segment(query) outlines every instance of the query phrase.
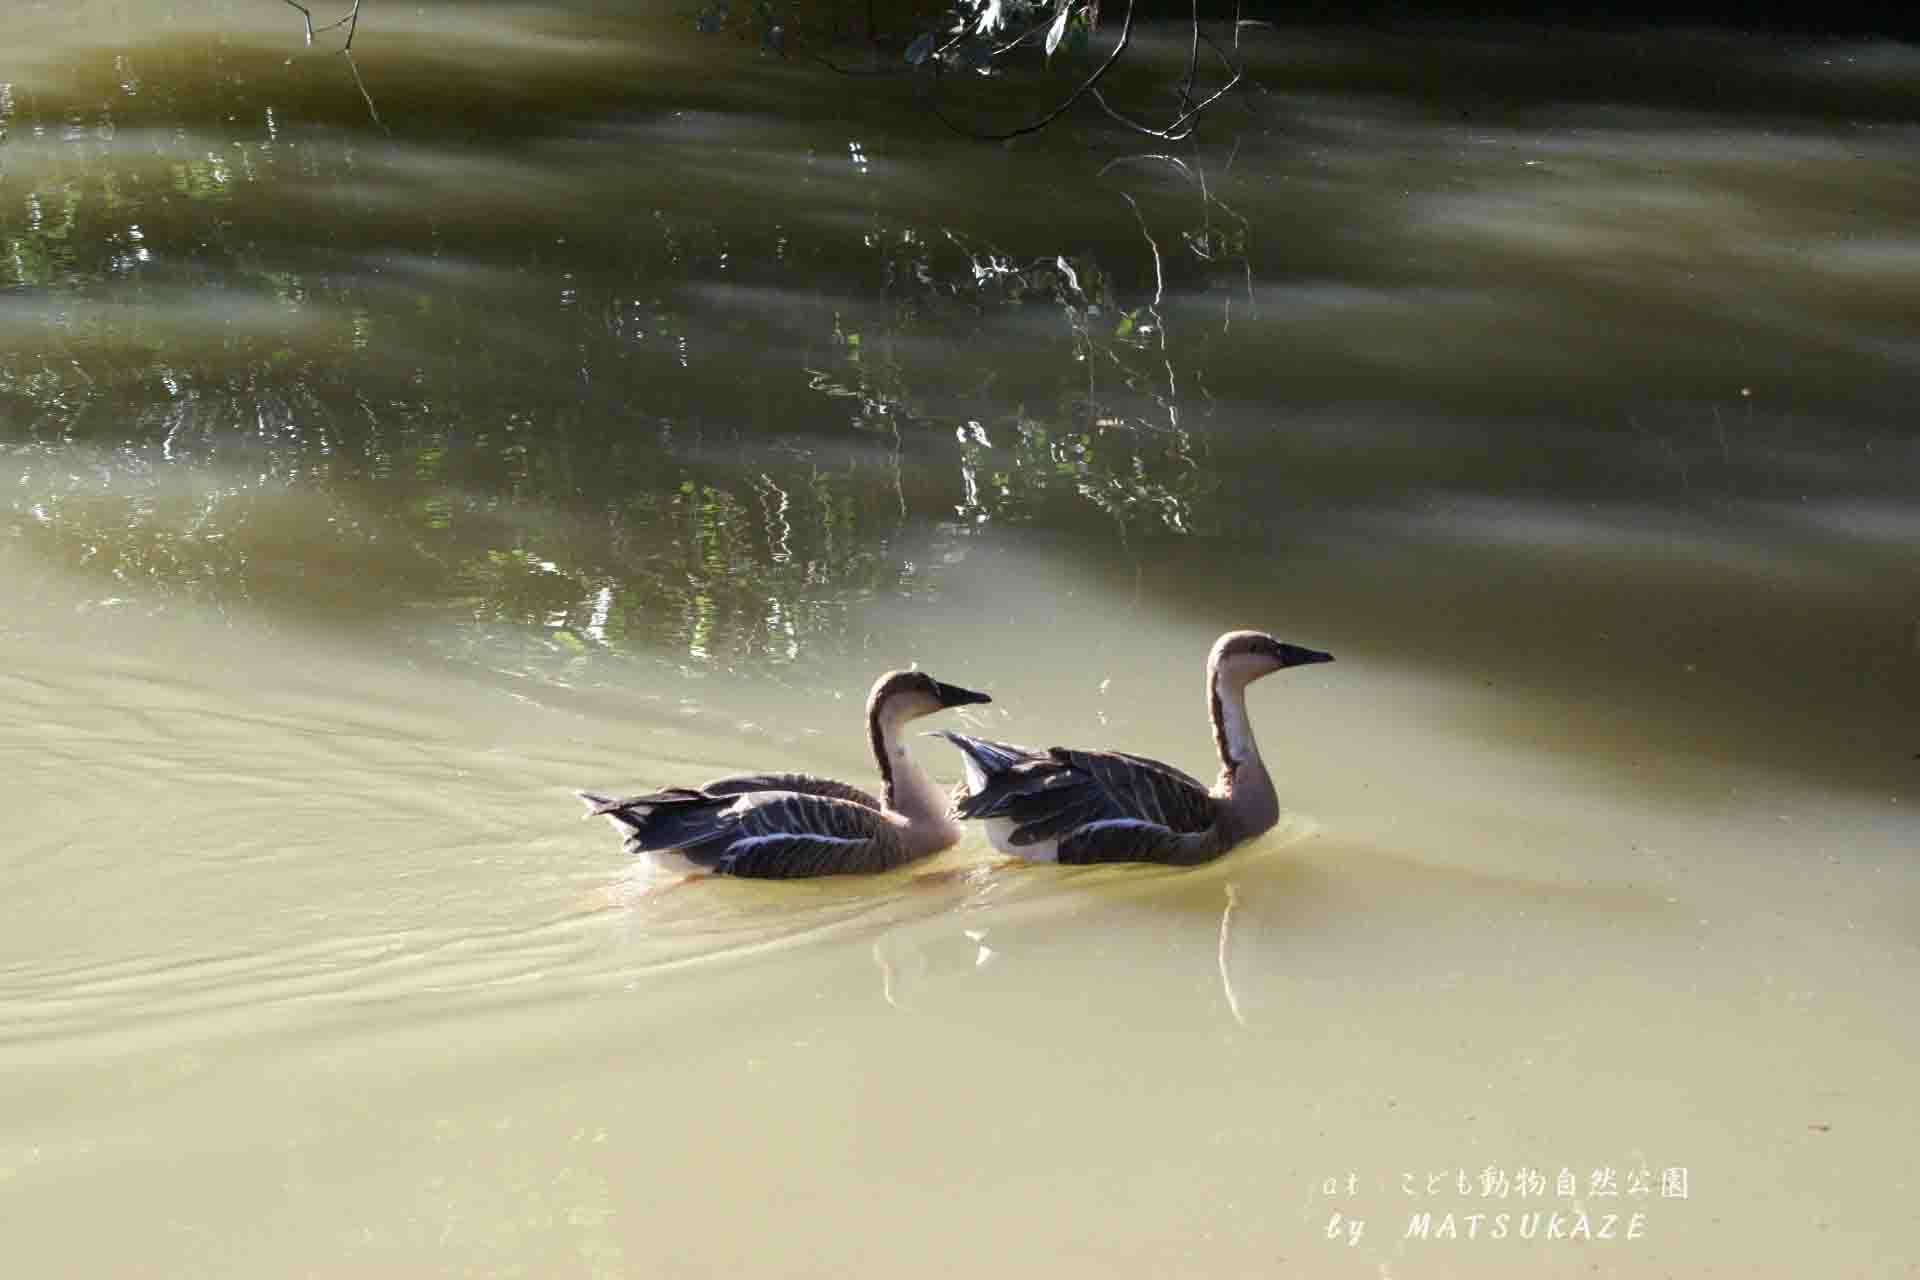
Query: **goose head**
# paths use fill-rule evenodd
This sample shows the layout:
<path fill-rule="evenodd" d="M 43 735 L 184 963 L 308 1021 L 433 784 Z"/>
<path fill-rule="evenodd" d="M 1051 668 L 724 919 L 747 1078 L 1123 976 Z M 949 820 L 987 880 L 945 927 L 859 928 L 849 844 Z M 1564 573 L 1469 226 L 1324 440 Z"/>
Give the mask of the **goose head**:
<path fill-rule="evenodd" d="M 938 681 L 926 673 L 917 671 L 892 671 L 879 676 L 872 688 L 867 704 L 868 716 L 876 722 L 883 718 L 897 724 L 957 706 L 992 702 L 988 695 Z"/>
<path fill-rule="evenodd" d="M 1263 676 L 1292 667 L 1334 661 L 1331 654 L 1284 642 L 1265 632 L 1244 630 L 1225 633 L 1215 643 L 1209 655 L 1208 668 L 1209 685 L 1217 688 L 1222 685 L 1240 689 Z"/>

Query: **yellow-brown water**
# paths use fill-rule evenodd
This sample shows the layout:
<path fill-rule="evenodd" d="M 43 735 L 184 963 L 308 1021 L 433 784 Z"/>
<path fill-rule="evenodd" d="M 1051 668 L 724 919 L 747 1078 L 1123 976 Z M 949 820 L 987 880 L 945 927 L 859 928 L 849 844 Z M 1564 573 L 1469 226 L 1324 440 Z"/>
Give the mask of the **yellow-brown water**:
<path fill-rule="evenodd" d="M 0 87 L 0 877 L 0 1191 L 11 1268 L 36 1274 L 1767 1276 L 1898 1274 L 1911 1264 L 1920 826 L 1920 469 L 1909 394 L 1919 355 L 1910 48 L 1701 37 L 1688 44 L 1291 33 L 1250 52 L 1266 91 L 1167 166 L 1092 117 L 1003 149 L 960 142 L 916 110 L 912 86 L 834 80 L 660 23 L 630 27 L 557 7 L 367 10 L 354 66 L 302 47 L 292 9 L 154 4 L 33 11 Z M 1340 661 L 1256 685 L 1252 713 L 1290 814 L 1277 832 L 1201 870 L 1007 868 L 977 834 L 929 865 L 875 880 L 702 884 L 650 896 L 569 789 L 682 783 L 749 766 L 868 776 L 859 699 L 876 671 L 910 662 L 996 698 L 964 722 L 1010 740 L 1124 748 L 1211 773 L 1199 665 L 1215 633 L 1243 625 L 1335 652 Z M 1664 57 L 1717 70 L 1716 92 L 1625 72 Z M 1127 85 L 1142 104 L 1181 66 L 1168 36 Z M 915 749 L 944 778 L 957 762 L 931 739 Z"/>

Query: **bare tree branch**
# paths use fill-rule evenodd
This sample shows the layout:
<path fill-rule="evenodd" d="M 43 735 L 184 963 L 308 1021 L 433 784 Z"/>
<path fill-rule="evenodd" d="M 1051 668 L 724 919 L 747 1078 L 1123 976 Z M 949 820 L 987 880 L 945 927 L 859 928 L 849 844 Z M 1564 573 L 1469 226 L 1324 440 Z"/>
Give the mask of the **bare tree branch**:
<path fill-rule="evenodd" d="M 352 10 L 340 19 L 319 28 L 314 27 L 311 11 L 297 0 L 284 0 L 285 3 L 299 11 L 303 17 L 305 32 L 305 44 L 310 47 L 313 43 L 316 31 L 328 31 L 346 24 L 349 28 L 343 52 L 350 52 L 357 25 L 362 0 L 353 0 Z"/>
<path fill-rule="evenodd" d="M 305 27 L 305 43 L 309 46 L 313 44 L 314 31 L 311 14 L 309 10 L 294 0 L 284 0 L 287 4 L 302 13 Z"/>
<path fill-rule="evenodd" d="M 981 133 L 963 128 L 952 121 L 943 113 L 930 95 L 927 101 L 936 116 L 957 133 L 983 141 L 1004 141 L 1043 129 L 1063 114 L 1079 99 L 1090 92 L 1115 64 L 1128 45 L 1131 36 L 1134 0 L 1129 0 L 1116 45 L 1106 58 L 1079 87 L 1053 109 L 1030 123 L 1004 133 Z M 936 64 L 936 79 L 940 70 Z"/>
<path fill-rule="evenodd" d="M 1189 62 L 1186 79 L 1181 95 L 1181 103 L 1183 107 L 1191 106 L 1193 86 L 1196 78 L 1200 39 L 1199 0 L 1193 0 L 1192 5 L 1191 28 L 1192 35 Z"/>
<path fill-rule="evenodd" d="M 1244 75 L 1244 70 L 1233 66 L 1226 54 L 1211 37 L 1198 33 L 1221 59 L 1224 67 L 1233 74 L 1221 87 L 1202 101 L 1192 104 L 1164 130 L 1157 130 L 1125 117 L 1109 105 L 1097 89 L 1090 94 L 1102 109 L 1117 122 L 1137 132 L 1166 141 L 1180 141 L 1191 135 L 1193 121 L 1207 108 L 1236 86 Z"/>
<path fill-rule="evenodd" d="M 384 131 L 391 133 L 380 118 L 376 107 L 362 80 L 350 51 L 343 48 L 342 52 L 351 70 L 355 84 L 359 89 L 368 108 L 373 121 Z"/>
<path fill-rule="evenodd" d="M 1198 116 L 1241 83 L 1246 73 L 1200 25 L 1197 0 L 1192 14 L 1192 38 L 1186 78 L 1179 92 L 1181 113 L 1164 128 L 1156 128 L 1131 118 L 1115 109 L 1097 86 L 1128 46 L 1133 18 L 1133 0 L 1129 0 L 1117 44 L 1096 69 L 1057 106 L 1024 126 L 1004 132 L 984 133 L 970 129 L 949 118 L 931 92 L 925 99 L 930 110 L 950 129 L 963 136 L 982 141 L 1004 141 L 1036 131 L 1052 123 L 1082 97 L 1090 97 L 1107 116 L 1129 130 L 1163 141 L 1178 142 L 1190 137 Z M 1200 100 L 1193 98 L 1199 48 L 1202 41 L 1213 50 L 1229 77 L 1224 84 Z M 994 52 L 994 56 L 1011 50 L 1030 38 L 1045 22 L 1034 26 Z M 936 77 L 941 73 L 940 57 L 967 34 L 962 32 L 931 56 Z M 1242 25 L 1264 25 L 1235 19 L 1235 45 Z"/>

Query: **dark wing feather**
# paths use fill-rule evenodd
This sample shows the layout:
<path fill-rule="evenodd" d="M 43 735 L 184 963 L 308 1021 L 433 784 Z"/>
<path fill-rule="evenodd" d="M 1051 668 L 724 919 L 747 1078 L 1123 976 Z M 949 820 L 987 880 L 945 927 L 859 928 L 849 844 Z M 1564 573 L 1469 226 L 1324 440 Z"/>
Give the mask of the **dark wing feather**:
<path fill-rule="evenodd" d="M 1042 790 L 1065 781 L 1057 776 L 1057 764 L 1051 755 L 1008 744 L 1000 743 L 943 730 L 934 734 L 946 739 L 962 751 L 968 762 L 968 792 L 956 803 L 955 812 L 964 818 L 981 818 L 1001 815 L 1003 806 L 1016 797 Z"/>
<path fill-rule="evenodd" d="M 911 857 L 899 830 L 872 807 L 826 796 L 762 792 L 735 802 L 732 825 L 723 838 L 697 848 L 682 848 L 684 855 L 723 874 L 763 878 L 788 878 L 881 872 L 904 863 Z"/>
<path fill-rule="evenodd" d="M 589 816 L 598 816 L 638 806 L 649 806 L 692 802 L 707 798 L 705 792 L 695 788 L 671 787 L 657 792 L 641 794 L 623 798 L 616 798 L 589 792 L 576 793 L 591 806 Z"/>
<path fill-rule="evenodd" d="M 849 800 L 794 791 L 759 790 L 725 794 L 686 788 L 676 788 L 620 800 L 583 793 L 593 813 L 613 818 L 625 833 L 628 852 L 677 850 L 690 861 L 719 874 L 763 878 L 790 878 L 883 871 L 908 861 L 910 854 L 898 829 L 875 808 Z"/>
<path fill-rule="evenodd" d="M 1084 824 L 1100 820 L 1105 808 L 1102 797 L 1095 793 L 1068 794 L 1053 807 L 1045 808 L 1030 802 L 1016 807 L 1016 826 L 1009 838 L 1014 845 L 1028 845 L 1059 837 Z"/>
<path fill-rule="evenodd" d="M 1091 777 L 1111 803 L 1096 821 L 1129 818 L 1158 823 L 1177 833 L 1196 833 L 1212 827 L 1218 815 L 1217 801 L 1201 782 L 1175 767 L 1148 758 L 1115 752 L 1067 751 L 1056 749 L 1055 754 L 1066 757 L 1076 770 Z"/>
<path fill-rule="evenodd" d="M 1057 847 L 1057 861 L 1064 865 L 1122 862 L 1145 862 L 1179 865 L 1193 865 L 1213 859 L 1223 852 L 1229 843 L 1217 828 L 1195 833 L 1176 833 L 1157 823 L 1127 820 L 1097 822 L 1078 828 L 1062 839 Z"/>
<path fill-rule="evenodd" d="M 614 798 L 587 792 L 577 793 L 589 806 L 589 816 L 607 816 L 623 834 L 627 852 L 682 848 L 714 838 L 724 822 L 719 813 L 733 798 L 712 796 L 697 789 L 677 787 L 623 798 Z"/>
<path fill-rule="evenodd" d="M 983 776 L 982 785 L 959 801 L 955 813 L 964 818 L 1008 818 L 1015 826 L 1008 839 L 1016 846 L 1058 839 L 1060 861 L 1173 860 L 1173 854 L 1186 855 L 1186 838 L 1209 832 L 1217 818 L 1217 802 L 1204 785 L 1186 773 L 1162 762 L 1124 753 L 1053 748 L 1043 753 L 945 731 L 942 735 L 959 747 Z M 1132 854 L 1135 847 L 1158 851 L 1146 858 Z M 1181 850 L 1163 848 L 1170 842 L 1182 844 Z"/>
<path fill-rule="evenodd" d="M 883 806 L 877 797 L 857 787 L 833 780 L 798 773 L 760 773 L 732 775 L 704 783 L 701 790 L 710 795 L 734 795 L 757 791 L 784 791 L 848 801 L 878 810 Z"/>
<path fill-rule="evenodd" d="M 1169 766 L 1110 753 L 1074 751 L 1055 748 L 1046 763 L 1037 763 L 981 807 L 981 816 L 1007 816 L 1016 822 L 1015 842 L 1027 843 L 1059 834 L 1073 826 L 1106 821 L 1131 820 L 1155 823 L 1177 833 L 1199 832 L 1213 825 L 1216 809 L 1214 798 L 1195 780 Z"/>
<path fill-rule="evenodd" d="M 928 735 L 944 738 L 962 751 L 984 773 L 990 777 L 1006 771 L 1024 759 L 1033 758 L 1038 754 L 1027 748 L 974 737 L 949 730 L 937 730 Z"/>

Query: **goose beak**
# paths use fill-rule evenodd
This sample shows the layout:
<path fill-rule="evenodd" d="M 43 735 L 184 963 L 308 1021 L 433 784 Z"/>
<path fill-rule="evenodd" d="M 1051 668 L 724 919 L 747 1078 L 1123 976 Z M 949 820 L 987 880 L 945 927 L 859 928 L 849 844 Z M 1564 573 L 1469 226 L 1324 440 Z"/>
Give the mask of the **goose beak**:
<path fill-rule="evenodd" d="M 1281 642 L 1278 648 L 1282 668 L 1335 661 L 1332 654 Z"/>
<path fill-rule="evenodd" d="M 935 685 L 938 697 L 943 707 L 953 707 L 962 705 L 988 703 L 992 701 L 989 695 L 936 681 Z"/>

